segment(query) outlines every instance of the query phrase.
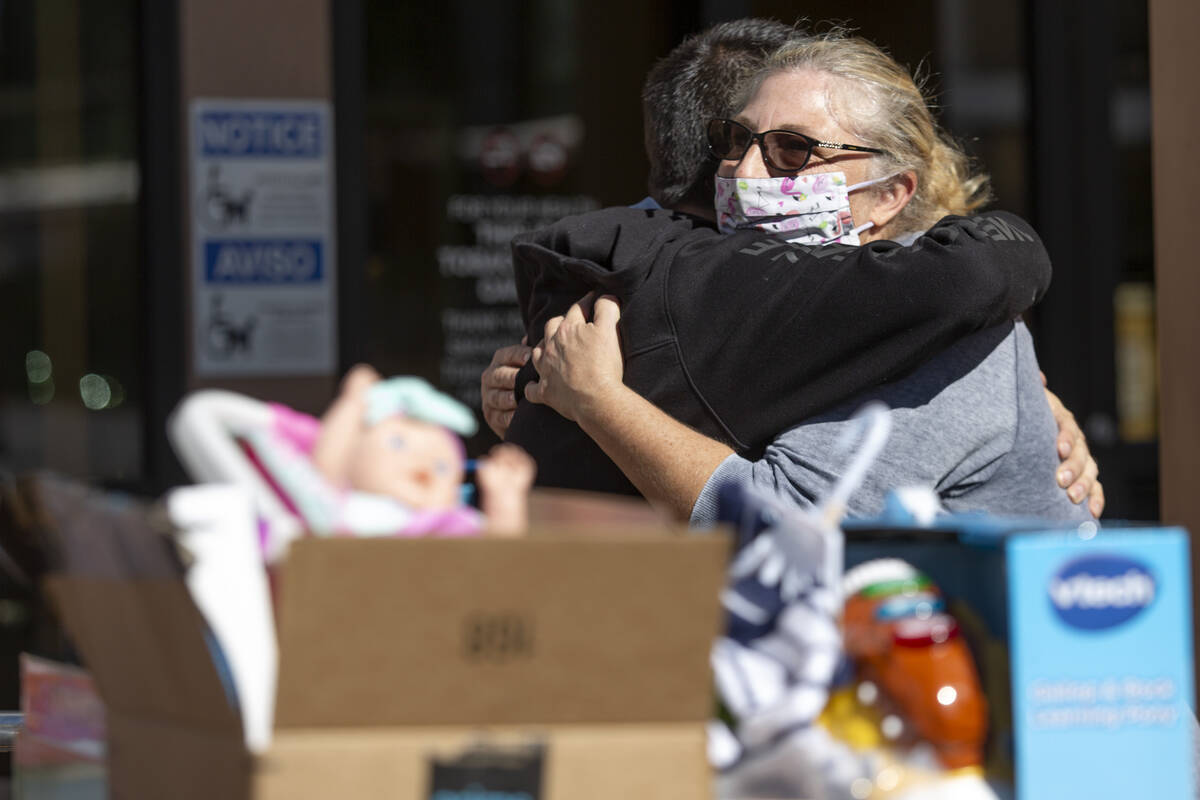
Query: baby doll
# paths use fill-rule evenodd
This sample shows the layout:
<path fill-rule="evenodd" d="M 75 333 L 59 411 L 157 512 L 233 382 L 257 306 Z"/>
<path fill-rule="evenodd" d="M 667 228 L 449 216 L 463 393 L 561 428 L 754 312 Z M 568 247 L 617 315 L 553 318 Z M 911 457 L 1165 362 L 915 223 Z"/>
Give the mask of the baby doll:
<path fill-rule="evenodd" d="M 460 503 L 466 464 L 462 443 L 453 432 L 469 436 L 478 428 L 473 415 L 465 407 L 416 378 L 394 378 L 384 381 L 370 366 L 358 365 L 347 374 L 338 396 L 323 416 L 311 455 L 313 465 L 330 485 L 392 499 L 408 509 L 428 515 L 453 515 L 466 510 Z M 500 444 L 476 466 L 476 480 L 480 493 L 480 504 L 489 529 L 501 533 L 520 533 L 527 525 L 527 498 L 534 474 L 534 461 L 517 446 Z"/>
<path fill-rule="evenodd" d="M 264 547 L 271 561 L 301 527 L 318 534 L 381 535 L 465 535 L 484 529 L 507 534 L 519 533 L 527 524 L 527 499 L 534 472 L 533 460 L 515 445 L 500 445 L 479 463 L 476 473 L 482 513 L 461 503 L 462 483 L 466 467 L 463 446 L 451 430 L 467 435 L 475 431 L 474 416 L 465 407 L 416 378 L 381 379 L 371 367 L 359 366 L 349 372 L 336 399 L 320 420 L 281 405 L 264 403 L 232 392 L 205 390 L 190 395 L 169 421 L 169 437 L 186 468 L 196 480 L 243 483 L 254 489 L 265 524 Z"/>

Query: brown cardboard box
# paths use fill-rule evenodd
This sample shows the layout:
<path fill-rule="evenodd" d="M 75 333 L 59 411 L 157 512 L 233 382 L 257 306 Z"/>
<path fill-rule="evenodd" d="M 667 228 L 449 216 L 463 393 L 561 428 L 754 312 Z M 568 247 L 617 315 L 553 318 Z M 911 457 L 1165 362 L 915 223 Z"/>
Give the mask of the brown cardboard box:
<path fill-rule="evenodd" d="M 546 756 L 539 797 L 578 800 L 611 800 L 615 798 L 678 800 L 694 800 L 710 796 L 703 727 L 696 724 L 664 724 L 644 723 L 627 725 L 555 726 L 544 728 L 488 729 L 485 734 L 465 727 L 364 729 L 282 733 L 269 755 L 260 760 L 254 783 L 254 797 L 263 800 L 290 800 L 294 798 L 423 798 L 436 796 L 430 785 L 430 764 L 435 758 L 455 758 L 479 742 L 482 736 L 489 747 L 526 745 L 531 742 L 545 744 Z M 458 799 L 459 794 L 443 793 L 438 800 Z M 496 797 L 517 797 L 516 792 Z M 482 798 L 482 793 L 463 797 Z"/>
<path fill-rule="evenodd" d="M 283 574 L 279 612 L 280 668 L 275 741 L 268 754 L 255 760 L 243 748 L 240 721 L 229 705 L 205 643 L 204 624 L 181 580 L 128 580 L 59 576 L 49 578 L 49 588 L 109 707 L 110 779 L 115 798 L 424 798 L 434 796 L 435 764 L 470 764 L 478 753 L 541 752 L 539 797 L 554 800 L 597 797 L 692 798 L 707 796 L 709 780 L 704 749 L 704 723 L 712 709 L 707 653 L 719 622 L 718 595 L 729 547 L 725 536 L 612 524 L 605 529 L 550 526 L 521 539 L 303 540 L 294 545 Z M 443 790 L 438 800 L 492 796 Z"/>

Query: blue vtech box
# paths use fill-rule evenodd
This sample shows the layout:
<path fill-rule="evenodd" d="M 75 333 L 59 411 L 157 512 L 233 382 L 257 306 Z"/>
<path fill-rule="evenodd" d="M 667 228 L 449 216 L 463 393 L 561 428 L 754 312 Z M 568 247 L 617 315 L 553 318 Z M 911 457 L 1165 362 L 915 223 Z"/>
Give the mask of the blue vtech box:
<path fill-rule="evenodd" d="M 1043 524 L 966 516 L 944 518 L 932 529 L 894 528 L 861 521 L 846 526 L 846 568 L 874 558 L 901 558 L 925 573 L 939 586 L 973 654 L 989 704 L 989 734 L 984 767 L 987 778 L 1001 796 L 1014 791 L 1018 799 L 1193 798 L 1194 717 L 1191 598 L 1188 535 L 1181 527 L 1048 528 Z"/>

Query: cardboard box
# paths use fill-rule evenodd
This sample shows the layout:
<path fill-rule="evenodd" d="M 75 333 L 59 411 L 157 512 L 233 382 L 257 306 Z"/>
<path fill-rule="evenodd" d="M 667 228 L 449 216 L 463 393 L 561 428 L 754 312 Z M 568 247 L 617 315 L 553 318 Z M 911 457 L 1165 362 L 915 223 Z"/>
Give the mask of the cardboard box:
<path fill-rule="evenodd" d="M 280 668 L 275 741 L 266 756 L 255 759 L 244 749 L 240 724 L 207 642 L 206 626 L 180 578 L 135 580 L 57 575 L 47 585 L 109 708 L 110 785 L 116 798 L 467 798 L 698 798 L 710 794 L 703 728 L 713 706 L 707 654 L 719 626 L 718 596 L 730 547 L 725 535 L 670 532 L 660 527 L 542 528 L 523 539 L 308 539 L 295 544 L 283 571 L 279 615 Z M 488 780 L 514 785 L 488 795 Z"/>
<path fill-rule="evenodd" d="M 907 561 L 938 583 L 973 653 L 990 706 L 990 731 L 985 768 L 990 781 L 1024 800 L 1060 798 L 1193 798 L 1193 672 L 1191 633 L 1192 602 L 1187 533 L 1179 528 L 1125 528 L 1045 530 L 995 521 L 964 519 L 936 531 L 859 527 L 847 530 L 847 567 L 875 558 L 894 557 Z"/>

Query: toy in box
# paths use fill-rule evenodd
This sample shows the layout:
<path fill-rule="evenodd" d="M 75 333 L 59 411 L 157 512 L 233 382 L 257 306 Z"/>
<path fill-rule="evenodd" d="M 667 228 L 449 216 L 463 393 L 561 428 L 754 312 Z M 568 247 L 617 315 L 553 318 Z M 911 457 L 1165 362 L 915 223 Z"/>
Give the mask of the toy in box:
<path fill-rule="evenodd" d="M 1061 798 L 1193 797 L 1193 677 L 1188 537 L 1181 528 L 1132 527 L 1047 529 L 1034 523 L 982 517 L 948 517 L 931 529 L 907 529 L 859 523 L 846 526 L 846 564 L 851 573 L 864 562 L 900 558 L 938 587 L 937 597 L 924 597 L 922 585 L 893 595 L 891 609 L 915 602 L 929 603 L 923 622 L 934 637 L 967 645 L 986 701 L 986 730 L 981 733 L 983 775 L 999 797 L 1014 794 L 1022 800 Z M 891 698 L 921 683 L 895 662 L 913 652 L 898 625 L 893 632 L 892 657 L 883 661 L 902 674 L 876 681 L 882 694 Z M 956 748 L 970 747 L 970 723 L 960 721 Z M 875 616 L 888 614 L 887 602 L 871 607 Z M 849 624 L 855 605 L 848 591 L 846 615 Z M 952 767 L 946 749 L 938 748 L 942 762 Z M 937 618 L 947 617 L 938 634 Z"/>

